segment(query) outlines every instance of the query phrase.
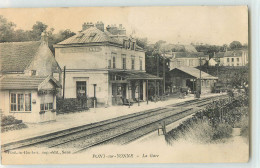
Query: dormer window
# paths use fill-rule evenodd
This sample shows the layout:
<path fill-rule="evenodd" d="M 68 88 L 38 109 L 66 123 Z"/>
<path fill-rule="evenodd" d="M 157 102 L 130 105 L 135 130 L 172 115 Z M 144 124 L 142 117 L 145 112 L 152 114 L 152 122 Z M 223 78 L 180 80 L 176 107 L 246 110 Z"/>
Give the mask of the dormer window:
<path fill-rule="evenodd" d="M 97 33 L 90 33 L 90 36 L 88 37 L 94 38 L 96 34 Z"/>
<path fill-rule="evenodd" d="M 83 37 L 84 33 L 80 32 L 77 36 L 76 38 L 80 38 Z"/>
<path fill-rule="evenodd" d="M 35 76 L 36 74 L 36 70 L 31 70 L 31 76 Z"/>

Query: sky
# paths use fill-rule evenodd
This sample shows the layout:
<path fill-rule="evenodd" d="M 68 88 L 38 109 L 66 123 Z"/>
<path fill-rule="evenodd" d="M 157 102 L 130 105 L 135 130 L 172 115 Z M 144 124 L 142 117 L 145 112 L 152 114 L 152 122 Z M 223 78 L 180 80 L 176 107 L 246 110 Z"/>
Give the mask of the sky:
<path fill-rule="evenodd" d="M 55 32 L 67 29 L 76 32 L 80 31 L 83 23 L 86 22 L 93 22 L 102 21 L 106 26 L 110 24 L 122 24 L 126 28 L 127 34 L 139 37 L 147 37 L 150 43 L 154 43 L 159 40 L 163 40 L 173 44 L 178 44 L 203 43 L 219 45 L 228 44 L 235 40 L 239 41 L 243 44 L 248 42 L 248 10 L 246 6 L 188 6 L 184 7 L 177 6 L 173 7 L 107 7 L 53 8 L 32 8 L 0 9 L 0 15 L 15 23 L 17 27 L 26 30 L 30 30 L 36 21 L 40 21 L 55 29 Z"/>

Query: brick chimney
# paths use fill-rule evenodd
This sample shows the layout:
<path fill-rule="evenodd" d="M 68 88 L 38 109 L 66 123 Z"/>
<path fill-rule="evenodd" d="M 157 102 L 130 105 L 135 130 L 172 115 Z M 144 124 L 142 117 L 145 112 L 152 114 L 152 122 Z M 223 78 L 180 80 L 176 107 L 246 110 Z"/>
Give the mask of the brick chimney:
<path fill-rule="evenodd" d="M 41 43 L 47 45 L 48 45 L 48 36 L 46 32 L 47 31 L 43 31 L 41 35 Z"/>
<path fill-rule="evenodd" d="M 102 31 L 104 32 L 104 23 L 101 21 L 99 21 L 95 24 L 96 28 L 97 28 Z"/>
<path fill-rule="evenodd" d="M 94 24 L 91 22 L 86 22 L 88 23 L 84 23 L 82 26 L 82 31 L 83 31 L 91 27 L 94 27 Z"/>

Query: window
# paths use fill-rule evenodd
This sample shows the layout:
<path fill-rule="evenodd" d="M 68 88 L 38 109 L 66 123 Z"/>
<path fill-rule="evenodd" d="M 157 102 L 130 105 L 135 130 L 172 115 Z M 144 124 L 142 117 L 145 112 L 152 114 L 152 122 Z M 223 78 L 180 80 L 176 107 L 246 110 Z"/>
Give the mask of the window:
<path fill-rule="evenodd" d="M 205 85 L 204 84 L 204 81 L 202 79 L 201 81 L 201 86 Z"/>
<path fill-rule="evenodd" d="M 116 68 L 116 53 L 111 53 L 112 57 L 112 68 Z"/>
<path fill-rule="evenodd" d="M 46 111 L 54 109 L 53 108 L 53 103 L 46 103 L 44 104 L 40 104 L 40 111 Z"/>
<path fill-rule="evenodd" d="M 10 111 L 13 112 L 22 112 L 31 111 L 31 93 L 11 93 L 10 96 Z"/>
<path fill-rule="evenodd" d="M 31 70 L 31 76 L 35 76 L 36 74 L 36 70 Z"/>
<path fill-rule="evenodd" d="M 229 58 L 227 58 L 227 62 L 229 62 Z"/>
<path fill-rule="evenodd" d="M 86 81 L 77 81 L 76 84 L 76 89 L 77 97 L 86 97 L 86 91 L 87 93 L 86 86 Z"/>
<path fill-rule="evenodd" d="M 131 49 L 134 50 L 135 50 L 135 42 L 133 42 L 132 45 Z"/>
<path fill-rule="evenodd" d="M 131 59 L 131 69 L 134 70 L 135 68 L 135 60 L 133 56 Z"/>
<path fill-rule="evenodd" d="M 232 62 L 234 62 L 234 58 L 232 58 Z"/>
<path fill-rule="evenodd" d="M 116 57 L 113 57 L 113 68 L 116 68 Z"/>
<path fill-rule="evenodd" d="M 237 62 L 239 62 L 239 58 L 237 58 Z"/>
<path fill-rule="evenodd" d="M 239 66 L 239 63 L 237 63 L 237 66 Z"/>
<path fill-rule="evenodd" d="M 141 58 L 139 62 L 140 64 L 140 70 L 142 70 L 142 60 Z"/>
<path fill-rule="evenodd" d="M 109 59 L 108 62 L 108 67 L 110 70 L 111 66 L 111 59 Z"/>
<path fill-rule="evenodd" d="M 189 60 L 189 66 L 193 66 L 193 60 Z"/>
<path fill-rule="evenodd" d="M 126 55 L 122 55 L 122 69 L 126 69 Z"/>

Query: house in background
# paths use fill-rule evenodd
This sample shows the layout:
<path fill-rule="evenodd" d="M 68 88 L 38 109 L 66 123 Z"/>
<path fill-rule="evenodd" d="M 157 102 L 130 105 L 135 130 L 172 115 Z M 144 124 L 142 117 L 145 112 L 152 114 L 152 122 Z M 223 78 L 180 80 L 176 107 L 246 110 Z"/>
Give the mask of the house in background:
<path fill-rule="evenodd" d="M 234 50 L 232 51 L 226 51 L 224 54 L 224 61 L 223 66 L 246 66 L 244 65 L 248 64 L 248 50 Z"/>
<path fill-rule="evenodd" d="M 174 88 L 176 88 L 189 87 L 193 93 L 198 90 L 200 86 L 199 81 L 200 78 L 201 80 L 201 93 L 211 93 L 214 85 L 214 83 L 216 83 L 218 79 L 218 77 L 215 77 L 205 72 L 201 71 L 201 77 L 200 74 L 200 70 L 192 67 L 177 67 L 179 68 L 175 68 L 170 71 L 170 79 L 172 83 Z"/>
<path fill-rule="evenodd" d="M 217 65 L 222 66 L 224 65 L 224 56 L 225 52 L 221 52 L 215 53 L 214 51 L 214 54 L 212 58 L 217 62 Z"/>
<path fill-rule="evenodd" d="M 235 50 L 222 52 L 214 53 L 214 56 L 211 58 L 214 59 L 217 63 L 217 65 L 222 66 L 244 66 L 248 64 L 248 50 L 244 49 L 240 50 Z M 213 64 L 213 61 L 210 62 L 211 66 L 215 66 Z"/>
<path fill-rule="evenodd" d="M 56 96 L 58 89 L 62 87 L 59 82 L 61 76 L 61 70 L 48 46 L 47 37 L 44 33 L 40 41 L 18 42 L 0 43 L 0 61 L 1 66 L 0 71 L 0 95 L 1 103 L 0 109 L 4 115 L 12 115 L 16 118 L 24 121 L 25 122 L 33 122 L 31 123 L 50 121 L 56 119 Z"/>
<path fill-rule="evenodd" d="M 148 80 L 160 80 L 160 78 L 146 73 L 145 68 L 145 51 L 136 44 L 136 40 L 130 37 L 127 37 L 125 30 L 120 24 L 118 28 L 116 25 L 107 26 L 105 30 L 103 22 L 99 22 L 95 24 L 88 23 L 84 26 L 83 31 L 81 31 L 77 34 L 55 45 L 54 44 L 55 52 L 55 57 L 61 67 L 66 66 L 65 75 L 65 80 L 63 81 L 64 93 L 64 98 L 96 97 L 99 105 L 114 105 L 121 104 L 123 99 L 133 99 L 146 100 L 146 91 Z"/>
<path fill-rule="evenodd" d="M 170 62 L 169 66 L 171 70 L 175 68 L 186 66 L 189 67 L 197 67 L 201 65 L 203 65 L 209 61 L 209 55 L 206 55 L 202 52 L 197 52 L 197 51 L 194 46 L 190 45 L 183 45 L 183 51 L 177 52 L 171 52 L 172 57 L 167 57 L 170 58 Z"/>
<path fill-rule="evenodd" d="M 218 64 L 217 60 L 216 62 L 214 58 L 211 58 L 208 62 L 208 66 L 216 66 Z"/>

